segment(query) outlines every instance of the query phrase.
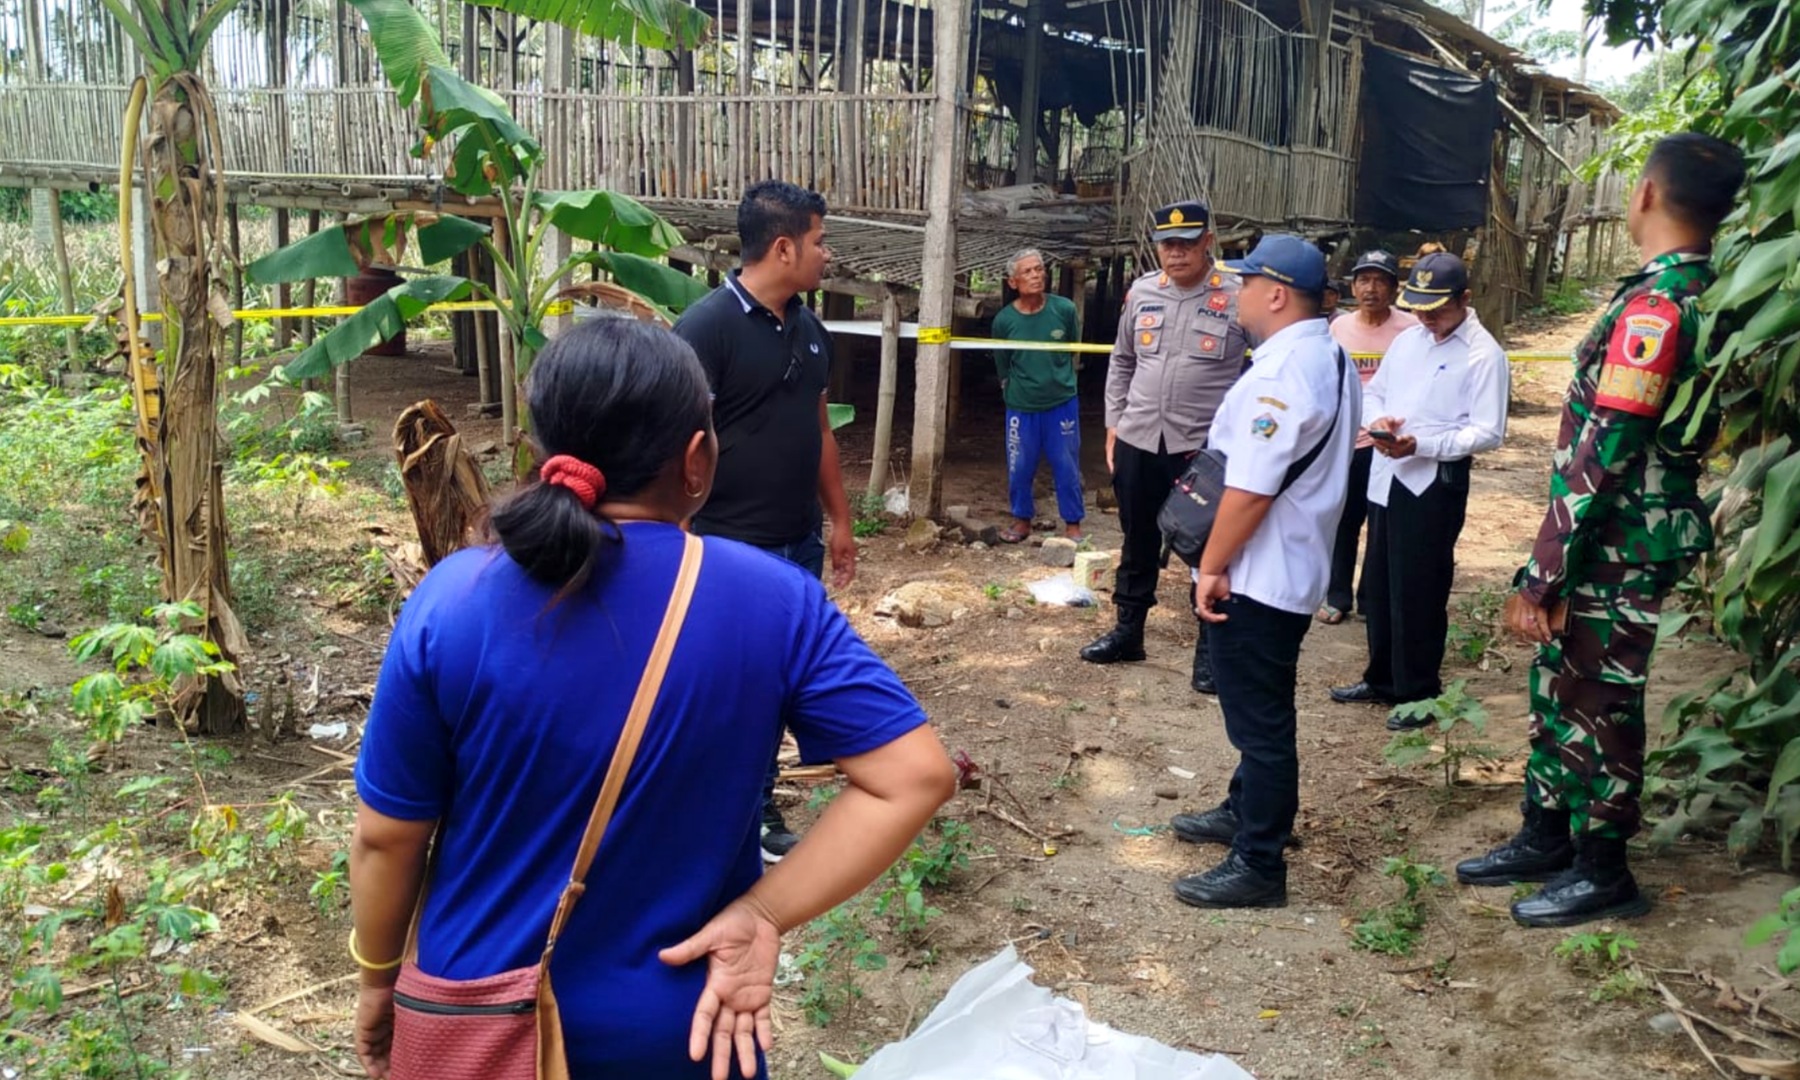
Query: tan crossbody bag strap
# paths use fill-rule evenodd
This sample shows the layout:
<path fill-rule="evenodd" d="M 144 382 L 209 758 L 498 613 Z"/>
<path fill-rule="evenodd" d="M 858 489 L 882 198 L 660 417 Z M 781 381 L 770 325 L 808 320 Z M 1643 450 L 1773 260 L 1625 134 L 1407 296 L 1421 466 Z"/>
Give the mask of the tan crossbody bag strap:
<path fill-rule="evenodd" d="M 672 595 L 582 839 L 569 880 L 558 903 L 545 947 L 548 956 L 585 888 L 585 878 L 610 821 L 663 682 L 672 653 L 689 609 L 702 561 L 703 543 L 692 534 L 686 536 L 683 554 Z"/>

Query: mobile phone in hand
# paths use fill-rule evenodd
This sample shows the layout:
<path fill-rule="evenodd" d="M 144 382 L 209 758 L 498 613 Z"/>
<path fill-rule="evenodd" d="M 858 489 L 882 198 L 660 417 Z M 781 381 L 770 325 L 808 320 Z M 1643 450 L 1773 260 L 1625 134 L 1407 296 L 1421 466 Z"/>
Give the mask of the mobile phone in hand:
<path fill-rule="evenodd" d="M 1374 440 L 1379 442 L 1390 443 L 1397 441 L 1397 436 L 1391 431 L 1384 429 L 1370 429 L 1368 432 L 1369 437 Z"/>

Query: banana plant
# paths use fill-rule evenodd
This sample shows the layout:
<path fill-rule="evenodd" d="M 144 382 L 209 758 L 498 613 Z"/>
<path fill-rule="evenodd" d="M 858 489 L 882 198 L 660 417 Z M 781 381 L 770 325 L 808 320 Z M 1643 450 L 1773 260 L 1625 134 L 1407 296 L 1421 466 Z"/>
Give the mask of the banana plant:
<path fill-rule="evenodd" d="M 184 730 L 211 735 L 231 734 L 246 727 L 244 689 L 236 668 L 249 646 L 233 608 L 227 555 L 229 544 L 217 456 L 217 351 L 231 309 L 217 269 L 224 252 L 225 193 L 222 181 L 224 143 L 215 105 L 201 73 L 207 44 L 240 0 L 101 0 L 123 33 L 136 45 L 147 73 L 134 82 L 122 122 L 120 190 L 129 193 L 135 181 L 145 191 L 164 319 L 160 355 L 140 339 L 129 268 L 125 283 L 128 367 L 132 375 L 142 467 L 137 487 L 144 529 L 158 545 L 162 598 L 181 605 L 196 635 L 217 651 L 218 667 L 177 679 L 171 701 L 171 713 Z M 130 198 L 121 201 L 121 265 L 133 265 Z"/>
<path fill-rule="evenodd" d="M 435 31 L 406 0 L 349 0 L 367 23 L 377 55 L 404 108 L 417 104 L 420 138 L 412 151 L 424 159 L 442 153 L 444 186 L 459 195 L 497 200 L 502 230 L 449 214 L 405 212 L 378 215 L 329 228 L 250 264 L 249 279 L 266 284 L 354 274 L 372 266 L 407 271 L 403 257 L 411 235 L 421 262 L 429 267 L 479 247 L 494 262 L 496 286 L 454 275 L 420 273 L 405 280 L 324 335 L 283 367 L 286 378 L 317 376 L 389 338 L 432 303 L 474 297 L 494 304 L 514 345 L 514 377 L 521 383 L 546 339 L 543 327 L 561 280 L 583 266 L 596 266 L 669 320 L 708 290 L 702 282 L 656 259 L 682 240 L 674 228 L 636 200 L 610 191 L 548 192 L 538 186 L 545 155 L 540 144 L 518 123 L 498 96 L 459 77 L 439 47 Z M 545 251 L 555 231 L 595 246 L 545 271 Z M 694 33 L 692 20 L 682 17 L 644 25 L 648 34 Z M 649 0 L 617 0 L 617 11 L 661 10 Z M 503 423 L 510 439 L 517 417 L 509 412 Z"/>

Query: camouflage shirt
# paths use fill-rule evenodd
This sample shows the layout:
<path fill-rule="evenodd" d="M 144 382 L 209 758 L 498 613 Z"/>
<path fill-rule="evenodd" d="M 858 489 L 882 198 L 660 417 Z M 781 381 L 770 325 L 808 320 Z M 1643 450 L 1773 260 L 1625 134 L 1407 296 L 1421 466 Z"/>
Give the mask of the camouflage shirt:
<path fill-rule="evenodd" d="M 1670 414 L 1673 402 L 1694 399 L 1677 388 L 1700 377 L 1704 365 L 1695 347 L 1698 318 L 1694 302 L 1716 277 L 1705 253 L 1677 251 L 1659 256 L 1623 280 L 1609 307 L 1575 351 L 1575 375 L 1565 396 L 1550 485 L 1550 502 L 1528 561 L 1514 582 L 1527 599 L 1544 607 L 1568 592 L 1586 565 L 1597 563 L 1646 564 L 1679 560 L 1710 549 L 1713 540 L 1710 518 L 1698 491 L 1703 454 L 1718 429 L 1715 415 L 1691 444 L 1683 444 L 1684 424 Z"/>

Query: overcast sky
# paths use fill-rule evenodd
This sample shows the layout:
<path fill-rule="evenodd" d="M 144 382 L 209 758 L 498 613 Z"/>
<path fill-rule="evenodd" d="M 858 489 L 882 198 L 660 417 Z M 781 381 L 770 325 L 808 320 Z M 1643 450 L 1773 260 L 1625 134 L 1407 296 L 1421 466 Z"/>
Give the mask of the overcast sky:
<path fill-rule="evenodd" d="M 1589 55 L 1587 78 L 1590 85 L 1621 81 L 1632 71 L 1647 62 L 1647 56 L 1634 56 L 1632 47 L 1618 48 L 1607 47 L 1603 40 L 1596 42 Z M 1583 24 L 1583 0 L 1553 0 L 1548 22 L 1549 28 L 1579 31 Z M 1571 57 L 1545 65 L 1554 73 L 1571 78 L 1575 76 L 1578 63 L 1577 58 Z"/>

